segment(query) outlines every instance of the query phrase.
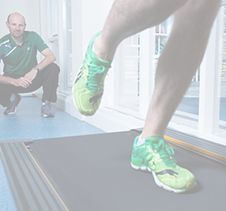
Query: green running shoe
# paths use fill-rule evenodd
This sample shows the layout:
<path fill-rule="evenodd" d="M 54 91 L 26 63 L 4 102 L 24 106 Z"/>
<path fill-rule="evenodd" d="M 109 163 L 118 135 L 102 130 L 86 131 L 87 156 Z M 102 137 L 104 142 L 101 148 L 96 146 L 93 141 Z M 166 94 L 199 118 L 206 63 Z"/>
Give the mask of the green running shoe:
<path fill-rule="evenodd" d="M 139 136 L 135 138 L 133 146 L 133 150 L 131 158 L 131 165 L 134 169 L 139 170 L 147 170 L 152 172 L 155 181 L 158 186 L 162 187 L 167 190 L 177 193 L 183 192 L 190 189 L 195 186 L 195 178 L 193 174 L 186 169 L 182 168 L 176 164 L 176 162 L 173 156 L 174 152 L 171 146 L 161 138 L 155 137 L 147 138 L 144 144 L 137 146 Z"/>
<path fill-rule="evenodd" d="M 105 77 L 107 73 L 111 66 L 111 61 L 104 61 L 99 59 L 92 50 L 95 38 L 102 32 L 99 32 L 92 38 L 87 49 L 82 65 L 78 74 L 74 82 L 73 88 L 72 88 L 74 104 L 75 104 L 80 112 L 81 113 L 86 116 L 91 116 L 96 112 L 99 107 L 103 93 L 104 89 L 104 83 Z"/>

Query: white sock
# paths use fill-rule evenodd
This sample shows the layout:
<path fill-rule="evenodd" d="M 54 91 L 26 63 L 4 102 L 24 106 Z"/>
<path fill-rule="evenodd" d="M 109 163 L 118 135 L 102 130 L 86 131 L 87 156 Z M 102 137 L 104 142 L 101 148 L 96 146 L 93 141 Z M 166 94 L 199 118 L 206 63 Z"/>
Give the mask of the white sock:
<path fill-rule="evenodd" d="M 106 61 L 98 57 L 95 50 L 94 45 L 93 43 L 92 50 L 95 54 L 97 58 L 101 61 L 106 62 Z"/>
<path fill-rule="evenodd" d="M 15 100 L 16 96 L 15 94 L 11 94 L 10 101 L 13 102 L 11 101 Z"/>
<path fill-rule="evenodd" d="M 141 138 L 141 136 L 139 136 L 139 138 L 137 142 L 137 146 L 138 146 L 145 143 L 145 139 Z"/>

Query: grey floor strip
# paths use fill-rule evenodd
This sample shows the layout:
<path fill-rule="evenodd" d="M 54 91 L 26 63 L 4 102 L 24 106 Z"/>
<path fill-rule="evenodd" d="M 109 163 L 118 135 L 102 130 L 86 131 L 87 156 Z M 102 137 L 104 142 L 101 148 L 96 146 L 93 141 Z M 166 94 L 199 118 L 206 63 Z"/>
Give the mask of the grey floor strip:
<path fill-rule="evenodd" d="M 2 143 L 0 146 L 0 155 L 10 184 L 14 195 L 18 210 L 23 211 L 27 210 L 38 211 L 42 210 L 45 211 L 59 211 L 68 210 L 64 203 L 63 204 L 42 173 L 23 144 L 24 143 Z"/>

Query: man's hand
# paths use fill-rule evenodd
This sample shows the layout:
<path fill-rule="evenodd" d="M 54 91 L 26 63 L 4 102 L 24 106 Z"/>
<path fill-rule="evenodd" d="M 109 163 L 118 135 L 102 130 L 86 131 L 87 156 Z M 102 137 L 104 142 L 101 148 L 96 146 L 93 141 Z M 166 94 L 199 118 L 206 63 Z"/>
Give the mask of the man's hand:
<path fill-rule="evenodd" d="M 23 77 L 21 77 L 17 79 L 12 79 L 12 85 L 16 86 L 20 86 L 24 88 L 26 88 L 33 82 L 27 78 Z"/>
<path fill-rule="evenodd" d="M 26 74 L 25 74 L 24 78 L 29 79 L 27 80 L 31 81 L 35 78 L 37 74 L 37 69 L 36 71 L 33 67 L 33 69 Z"/>

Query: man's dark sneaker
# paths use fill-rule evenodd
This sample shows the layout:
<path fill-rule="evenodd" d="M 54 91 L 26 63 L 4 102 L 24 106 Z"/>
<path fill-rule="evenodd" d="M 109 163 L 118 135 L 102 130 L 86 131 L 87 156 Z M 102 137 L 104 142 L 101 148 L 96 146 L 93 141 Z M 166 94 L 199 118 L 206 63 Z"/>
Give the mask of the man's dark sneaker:
<path fill-rule="evenodd" d="M 21 100 L 21 96 L 17 94 L 15 94 L 15 98 L 14 100 L 9 102 L 6 109 L 5 108 L 4 114 L 6 115 L 10 114 L 14 114 L 16 111 L 18 105 Z"/>
<path fill-rule="evenodd" d="M 44 117 L 54 117 L 55 115 L 51 108 L 51 103 L 49 101 L 45 100 L 45 101 L 41 107 L 41 112 Z"/>

